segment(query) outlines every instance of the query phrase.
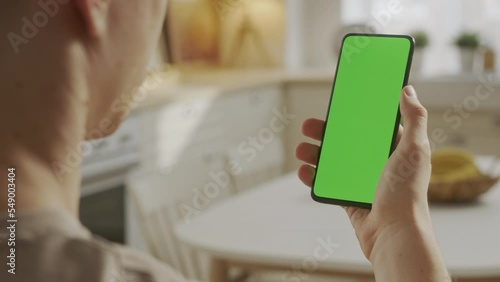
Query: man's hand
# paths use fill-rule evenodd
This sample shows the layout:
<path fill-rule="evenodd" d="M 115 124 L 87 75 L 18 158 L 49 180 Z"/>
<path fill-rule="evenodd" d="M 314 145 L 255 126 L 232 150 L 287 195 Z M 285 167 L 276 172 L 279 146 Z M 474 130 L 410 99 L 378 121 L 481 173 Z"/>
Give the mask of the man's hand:
<path fill-rule="evenodd" d="M 429 141 L 427 135 L 427 112 L 417 99 L 416 93 L 412 86 L 407 86 L 402 93 L 400 106 L 405 126 L 404 132 L 400 126 L 397 140 L 398 145 L 386 164 L 379 181 L 376 191 L 371 211 L 353 207 L 345 207 L 346 211 L 354 228 L 362 250 L 375 267 L 382 263 L 401 263 L 402 268 L 407 270 L 406 275 L 411 275 L 415 271 L 415 278 L 420 277 L 417 272 L 425 268 L 412 269 L 411 265 L 405 269 L 402 256 L 409 256 L 411 260 L 418 264 L 420 260 L 429 262 L 429 273 L 424 273 L 424 277 L 431 277 L 437 266 L 441 266 L 440 271 L 437 275 L 442 280 L 433 280 L 423 279 L 415 281 L 443 281 L 447 273 L 441 259 L 434 237 L 428 208 L 427 193 L 431 170 Z M 298 175 L 303 183 L 311 188 L 320 147 L 309 143 L 300 143 L 296 150 L 296 157 L 306 163 L 299 168 Z M 309 119 L 304 122 L 302 131 L 305 136 L 321 141 L 323 136 L 324 128 L 324 121 L 313 119 Z M 392 275 L 379 273 L 378 277 L 384 277 L 382 281 L 413 281 L 399 276 L 389 279 Z"/>

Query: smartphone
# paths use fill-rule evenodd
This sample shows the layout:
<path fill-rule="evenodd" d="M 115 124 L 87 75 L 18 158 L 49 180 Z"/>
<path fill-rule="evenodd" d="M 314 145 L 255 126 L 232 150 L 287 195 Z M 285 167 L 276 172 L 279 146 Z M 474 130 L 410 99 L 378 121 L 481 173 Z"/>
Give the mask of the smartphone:
<path fill-rule="evenodd" d="M 376 188 L 384 166 L 395 147 L 400 120 L 399 102 L 401 90 L 407 83 L 409 75 L 414 47 L 414 39 L 409 35 L 359 34 L 349 33 L 343 39 L 329 105 L 324 133 L 311 194 L 313 199 L 318 202 L 346 206 L 352 206 L 371 209 Z"/>

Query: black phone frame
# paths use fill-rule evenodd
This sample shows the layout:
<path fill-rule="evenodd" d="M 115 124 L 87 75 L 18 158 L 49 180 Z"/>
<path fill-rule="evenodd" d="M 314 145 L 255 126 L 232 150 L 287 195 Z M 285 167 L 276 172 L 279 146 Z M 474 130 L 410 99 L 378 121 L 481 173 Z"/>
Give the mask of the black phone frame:
<path fill-rule="evenodd" d="M 339 67 L 345 40 L 351 36 L 385 37 L 400 38 L 408 39 L 410 42 L 410 47 L 405 74 L 402 86 L 402 90 L 408 83 L 415 46 L 415 42 L 414 38 L 408 35 L 390 34 L 374 34 L 352 33 L 348 33 L 343 38 L 340 50 L 331 92 L 324 129 L 318 157 L 318 161 L 316 165 L 316 171 L 320 161 L 323 144 L 324 136 L 326 130 L 335 87 Z M 314 187 L 317 173 L 315 174 L 311 191 L 311 195 L 312 199 L 318 202 L 348 207 L 355 207 L 372 210 L 372 203 L 359 202 L 329 198 L 321 197 L 314 194 Z M 398 105 L 397 117 L 395 122 L 392 141 L 388 157 L 389 158 L 396 148 L 396 142 L 401 119 L 400 106 Z"/>

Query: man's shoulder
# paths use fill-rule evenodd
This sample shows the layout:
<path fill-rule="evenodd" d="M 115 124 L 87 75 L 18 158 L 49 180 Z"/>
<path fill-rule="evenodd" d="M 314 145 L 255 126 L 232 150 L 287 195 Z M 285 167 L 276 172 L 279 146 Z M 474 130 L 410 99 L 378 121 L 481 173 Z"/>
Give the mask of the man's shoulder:
<path fill-rule="evenodd" d="M 152 281 L 159 281 L 186 282 L 187 280 L 181 275 L 164 262 L 157 259 L 149 254 L 131 248 L 123 245 L 108 242 L 99 238 L 95 240 L 96 244 L 101 246 L 114 255 L 119 262 L 119 264 L 123 267 L 124 271 L 130 275 L 141 277 L 149 276 Z M 124 281 L 129 281 L 125 279 Z M 132 279 L 131 281 L 136 281 Z"/>
<path fill-rule="evenodd" d="M 82 281 L 97 281 L 152 282 L 160 281 L 179 282 L 187 282 L 184 278 L 169 266 L 148 254 L 137 251 L 122 245 L 113 243 L 98 237 L 69 237 L 58 234 L 52 234 L 48 236 L 42 236 L 33 240 L 19 240 L 18 244 L 16 281 L 72 281 L 77 282 Z"/>
<path fill-rule="evenodd" d="M 111 256 L 115 262 L 116 268 L 112 270 L 112 275 L 116 276 L 117 281 L 161 281 L 182 282 L 186 282 L 186 279 L 167 264 L 148 254 L 117 243 L 113 243 L 99 237 L 91 237 L 93 239 L 86 241 L 90 248 L 95 248 L 106 254 Z"/>

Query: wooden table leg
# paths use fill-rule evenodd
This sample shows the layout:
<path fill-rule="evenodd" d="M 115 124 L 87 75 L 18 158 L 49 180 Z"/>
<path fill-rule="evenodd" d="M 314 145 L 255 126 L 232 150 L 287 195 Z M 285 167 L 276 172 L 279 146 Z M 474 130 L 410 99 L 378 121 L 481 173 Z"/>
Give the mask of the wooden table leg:
<path fill-rule="evenodd" d="M 210 282 L 228 282 L 228 266 L 227 262 L 219 259 L 212 259 L 211 263 L 210 278 Z"/>

